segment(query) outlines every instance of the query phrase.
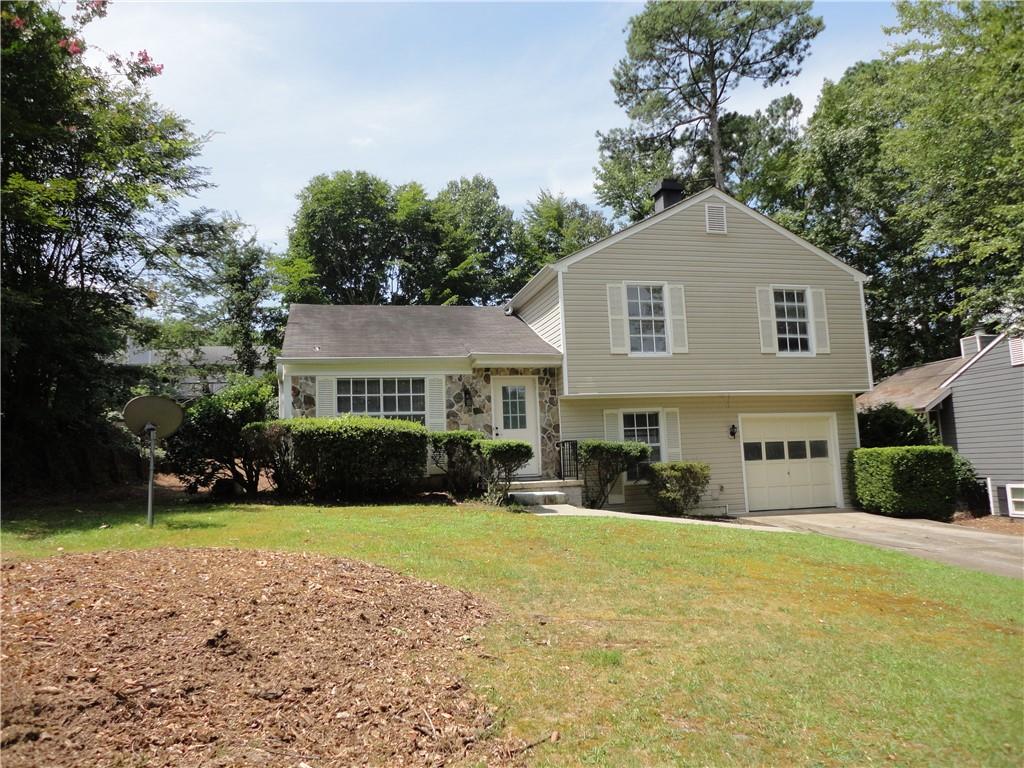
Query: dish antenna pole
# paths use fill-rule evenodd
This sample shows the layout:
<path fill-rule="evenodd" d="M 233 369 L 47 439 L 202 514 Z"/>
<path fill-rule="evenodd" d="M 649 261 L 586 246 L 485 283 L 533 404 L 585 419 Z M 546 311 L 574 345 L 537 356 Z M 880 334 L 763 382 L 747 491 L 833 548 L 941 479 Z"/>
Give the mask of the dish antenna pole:
<path fill-rule="evenodd" d="M 149 440 L 149 471 L 147 505 L 147 525 L 152 528 L 154 521 L 153 505 L 154 495 L 155 449 L 157 438 L 164 438 L 174 433 L 180 427 L 185 413 L 179 404 L 168 398 L 156 396 L 141 396 L 133 399 L 126 404 L 123 413 L 125 424 L 132 433 Z"/>

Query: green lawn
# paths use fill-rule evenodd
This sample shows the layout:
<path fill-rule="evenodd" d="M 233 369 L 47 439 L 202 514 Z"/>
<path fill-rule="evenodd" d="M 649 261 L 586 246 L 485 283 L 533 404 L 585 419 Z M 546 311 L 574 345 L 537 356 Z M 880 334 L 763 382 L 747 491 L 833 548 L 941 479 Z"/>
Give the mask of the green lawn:
<path fill-rule="evenodd" d="M 1016 766 L 1024 762 L 1024 647 L 1022 629 L 1024 589 L 1019 581 L 958 569 L 852 543 L 813 536 L 603 519 L 548 519 L 480 507 L 169 506 L 160 510 L 154 530 L 139 525 L 145 516 L 123 504 L 5 514 L 0 542 L 5 558 L 50 556 L 65 551 L 162 546 L 228 546 L 317 551 L 378 562 L 403 572 L 473 591 L 500 605 L 506 616 L 488 630 L 481 654 L 470 659 L 464 673 L 499 709 L 507 733 L 532 740 L 557 729 L 563 738 L 529 753 L 533 765 L 897 765 Z"/>

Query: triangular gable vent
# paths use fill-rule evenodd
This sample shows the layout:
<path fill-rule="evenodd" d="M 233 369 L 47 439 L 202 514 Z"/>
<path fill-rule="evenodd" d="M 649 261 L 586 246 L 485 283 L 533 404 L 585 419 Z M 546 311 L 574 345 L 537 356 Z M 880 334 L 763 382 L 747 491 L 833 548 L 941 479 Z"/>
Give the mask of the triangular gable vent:
<path fill-rule="evenodd" d="M 726 221 L 726 206 L 723 204 L 705 204 L 706 232 L 714 234 L 727 234 Z"/>
<path fill-rule="evenodd" d="M 1011 366 L 1019 366 L 1024 365 L 1024 337 L 1009 338 Z"/>

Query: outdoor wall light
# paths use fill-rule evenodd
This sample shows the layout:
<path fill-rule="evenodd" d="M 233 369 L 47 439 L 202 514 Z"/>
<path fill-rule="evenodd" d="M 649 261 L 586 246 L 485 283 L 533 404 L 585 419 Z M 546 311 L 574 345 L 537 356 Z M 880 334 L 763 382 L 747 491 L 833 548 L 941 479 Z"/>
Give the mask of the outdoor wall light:
<path fill-rule="evenodd" d="M 730 438 L 735 439 L 737 434 L 737 426 L 734 424 L 730 426 L 729 430 L 729 434 Z"/>

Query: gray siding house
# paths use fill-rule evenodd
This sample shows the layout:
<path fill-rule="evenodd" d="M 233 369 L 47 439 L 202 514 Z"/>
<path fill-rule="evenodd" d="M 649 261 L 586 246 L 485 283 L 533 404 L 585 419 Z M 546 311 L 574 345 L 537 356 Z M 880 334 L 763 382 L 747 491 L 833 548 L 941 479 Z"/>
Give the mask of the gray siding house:
<path fill-rule="evenodd" d="M 1024 338 L 989 334 L 979 331 L 961 340 L 961 356 L 904 370 L 878 383 L 873 391 L 858 397 L 858 408 L 862 409 L 885 402 L 892 402 L 920 413 L 936 426 L 943 443 L 952 447 L 971 461 L 987 488 L 991 513 L 1024 518 Z"/>

